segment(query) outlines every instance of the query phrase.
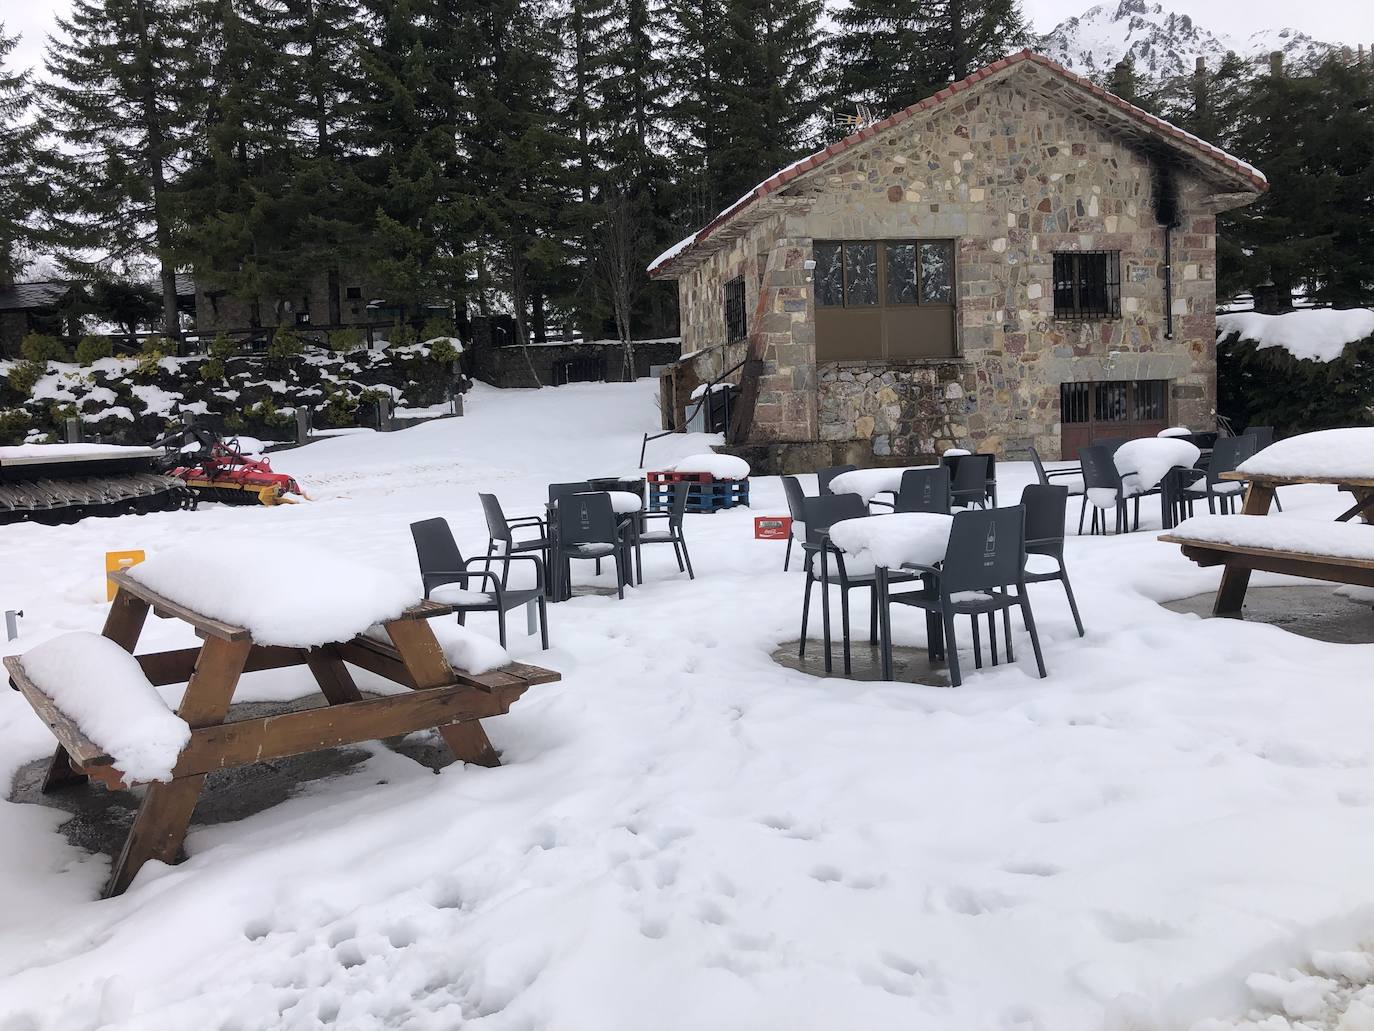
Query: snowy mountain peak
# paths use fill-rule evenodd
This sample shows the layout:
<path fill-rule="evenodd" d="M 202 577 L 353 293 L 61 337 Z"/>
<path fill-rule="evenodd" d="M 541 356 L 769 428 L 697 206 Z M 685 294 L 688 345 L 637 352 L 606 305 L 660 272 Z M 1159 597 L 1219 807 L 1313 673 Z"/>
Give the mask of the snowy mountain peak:
<path fill-rule="evenodd" d="M 1104 74 L 1129 54 L 1140 74 L 1157 77 L 1185 74 L 1194 69 L 1198 57 L 1205 58 L 1213 69 L 1229 50 L 1258 62 L 1277 49 L 1291 62 L 1319 56 L 1331 47 L 1295 29 L 1260 30 L 1247 35 L 1231 36 L 1198 25 L 1190 15 L 1176 13 L 1148 0 L 1117 0 L 1116 4 L 1102 3 L 1060 23 L 1040 41 L 1042 50 L 1054 60 L 1081 74 Z"/>

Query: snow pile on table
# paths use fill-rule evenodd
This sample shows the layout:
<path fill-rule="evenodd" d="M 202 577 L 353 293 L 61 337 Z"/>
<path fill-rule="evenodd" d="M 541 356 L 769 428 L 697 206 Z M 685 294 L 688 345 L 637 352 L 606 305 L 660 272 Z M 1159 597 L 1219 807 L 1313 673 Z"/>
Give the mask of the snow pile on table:
<path fill-rule="evenodd" d="M 228 538 L 215 541 L 214 548 L 181 546 L 154 553 L 144 562 L 130 568 L 129 574 L 141 583 L 200 614 L 249 629 L 256 644 L 307 647 L 349 640 L 372 625 L 398 617 L 406 608 L 422 600 L 415 577 L 361 563 L 315 545 Z"/>
<path fill-rule="evenodd" d="M 457 670 L 473 674 L 479 674 L 502 668 L 511 662 L 509 653 L 495 641 L 473 630 L 452 621 L 452 617 L 429 619 L 429 625 L 442 649 L 450 666 Z M 391 640 L 383 625 L 374 625 L 366 630 L 366 636 L 381 643 L 392 644 Z"/>
<path fill-rule="evenodd" d="M 1305 309 L 1274 315 L 1250 312 L 1219 315 L 1216 320 L 1219 339 L 1237 333 L 1242 340 L 1253 341 L 1258 349 L 1281 347 L 1296 358 L 1328 363 L 1339 357 L 1348 344 L 1374 336 L 1374 308 L 1343 309 Z"/>
<path fill-rule="evenodd" d="M 1123 493 L 1127 496 L 1146 492 L 1157 486 L 1173 467 L 1192 468 L 1202 453 L 1197 446 L 1181 439 L 1156 437 L 1131 440 L 1121 445 L 1114 454 L 1115 465 L 1122 478 Z"/>
<path fill-rule="evenodd" d="M 830 483 L 831 492 L 837 494 L 857 494 L 867 503 L 877 494 L 885 492 L 898 492 L 906 468 L 878 468 L 876 469 L 857 469 L 836 476 Z M 914 468 L 933 468 L 931 467 L 910 467 Z"/>
<path fill-rule="evenodd" d="M 704 473 L 720 480 L 742 480 L 750 475 L 750 465 L 743 459 L 735 456 L 712 453 L 705 453 L 688 456 L 679 460 L 671 467 L 671 471 L 683 473 Z"/>
<path fill-rule="evenodd" d="M 1162 438 L 1188 436 L 1192 434 L 1192 430 L 1187 427 L 1181 426 L 1175 426 L 1164 429 L 1158 432 L 1156 436 Z"/>
<path fill-rule="evenodd" d="M 1269 549 L 1374 562 L 1374 530 L 1362 523 L 1343 522 L 1267 516 L 1235 515 L 1203 515 L 1185 520 L 1169 533 L 1181 538 L 1240 547 Z"/>
<path fill-rule="evenodd" d="M 114 766 L 132 781 L 169 781 L 178 756 L 191 737 L 189 726 L 166 706 L 135 658 L 112 640 L 91 632 L 77 631 L 57 636 L 25 652 L 21 660 L 28 677 L 96 744 L 114 760 Z"/>
<path fill-rule="evenodd" d="M 936 513 L 898 513 L 843 520 L 833 524 L 830 530 L 830 539 L 847 555 L 853 555 L 859 562 L 869 561 L 878 566 L 897 568 L 905 564 L 933 565 L 943 560 L 948 544 L 953 516 Z"/>
<path fill-rule="evenodd" d="M 1273 443 L 1242 463 L 1238 468 L 1241 473 L 1282 477 L 1305 476 L 1329 479 L 1374 477 L 1374 427 L 1354 427 L 1318 431 L 1287 438 Z"/>

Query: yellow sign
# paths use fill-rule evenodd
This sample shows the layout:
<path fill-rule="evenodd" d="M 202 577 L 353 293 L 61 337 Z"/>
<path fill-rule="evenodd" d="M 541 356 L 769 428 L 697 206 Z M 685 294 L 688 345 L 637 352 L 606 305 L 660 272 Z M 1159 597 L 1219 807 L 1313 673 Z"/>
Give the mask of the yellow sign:
<path fill-rule="evenodd" d="M 107 576 L 107 601 L 113 601 L 117 589 L 115 584 L 108 579 L 108 575 L 113 572 L 128 568 L 145 560 L 145 552 L 140 550 L 106 552 L 105 569 Z"/>

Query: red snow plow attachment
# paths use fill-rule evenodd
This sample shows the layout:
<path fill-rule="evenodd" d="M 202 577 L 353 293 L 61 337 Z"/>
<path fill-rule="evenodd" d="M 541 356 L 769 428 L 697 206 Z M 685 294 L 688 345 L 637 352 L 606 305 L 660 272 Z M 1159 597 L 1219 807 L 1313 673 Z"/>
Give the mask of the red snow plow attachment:
<path fill-rule="evenodd" d="M 180 455 L 185 460 L 195 459 L 195 464 L 174 466 L 167 474 L 182 480 L 204 500 L 243 504 L 257 503 L 269 506 L 294 503 L 300 499 L 310 500 L 292 476 L 273 471 L 267 459 L 244 455 L 235 438 L 227 441 L 198 428 L 190 428 L 185 433 L 201 445 L 197 452 Z"/>

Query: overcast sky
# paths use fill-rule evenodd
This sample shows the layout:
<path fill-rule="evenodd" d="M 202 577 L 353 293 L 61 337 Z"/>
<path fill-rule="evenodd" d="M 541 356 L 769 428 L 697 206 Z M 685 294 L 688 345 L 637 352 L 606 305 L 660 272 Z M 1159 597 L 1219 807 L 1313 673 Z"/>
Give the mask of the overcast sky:
<path fill-rule="evenodd" d="M 1200 25 L 1218 33 L 1241 34 L 1264 28 L 1295 27 L 1320 40 L 1347 44 L 1374 43 L 1374 3 L 1369 0 L 1307 0 L 1300 4 L 1285 0 L 1165 0 L 1164 8 L 1191 15 Z M 17 66 L 28 66 L 41 61 L 45 36 L 53 25 L 54 12 L 66 9 L 66 0 L 0 0 L 0 15 L 8 34 L 21 33 L 23 37 L 13 59 Z M 1062 19 L 1081 13 L 1091 5 L 1091 0 L 1022 0 L 1022 5 L 1037 31 L 1046 32 Z"/>

